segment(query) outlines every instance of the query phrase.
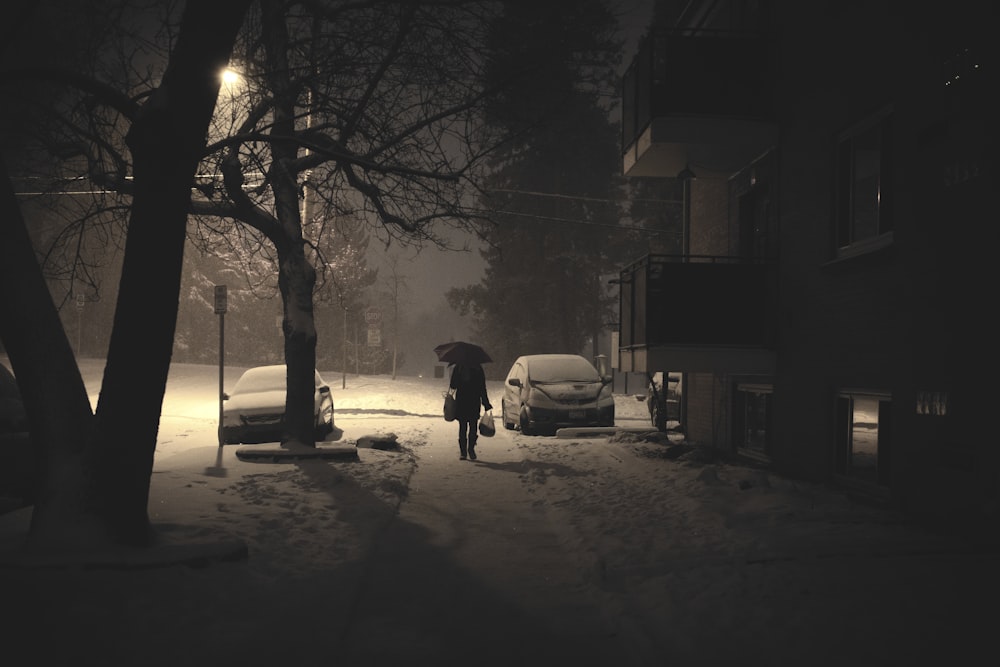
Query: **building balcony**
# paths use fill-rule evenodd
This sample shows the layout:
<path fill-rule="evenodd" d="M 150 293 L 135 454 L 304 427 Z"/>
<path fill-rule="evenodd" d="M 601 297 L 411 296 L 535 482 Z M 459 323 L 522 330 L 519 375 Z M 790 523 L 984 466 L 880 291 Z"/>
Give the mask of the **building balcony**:
<path fill-rule="evenodd" d="M 619 369 L 629 372 L 725 372 L 743 374 L 773 374 L 777 303 L 776 288 L 776 264 L 758 259 L 750 260 L 732 257 L 647 255 L 620 271 Z"/>
<path fill-rule="evenodd" d="M 633 177 L 673 177 L 688 165 L 699 165 L 714 171 L 735 171 L 759 156 L 776 142 L 778 125 L 772 109 L 771 42 L 763 33 L 742 31 L 703 31 L 693 34 L 654 30 L 644 39 L 634 60 L 624 75 L 622 94 L 622 130 L 623 174 Z"/>

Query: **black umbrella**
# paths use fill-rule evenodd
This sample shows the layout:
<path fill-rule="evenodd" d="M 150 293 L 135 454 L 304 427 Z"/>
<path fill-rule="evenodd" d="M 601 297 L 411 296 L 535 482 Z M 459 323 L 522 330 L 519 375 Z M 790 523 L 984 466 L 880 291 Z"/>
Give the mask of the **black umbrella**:
<path fill-rule="evenodd" d="M 456 341 L 439 345 L 433 349 L 437 355 L 439 360 L 445 362 L 452 364 L 461 364 L 472 365 L 492 362 L 491 357 L 487 354 L 483 348 L 478 345 L 461 341 Z"/>

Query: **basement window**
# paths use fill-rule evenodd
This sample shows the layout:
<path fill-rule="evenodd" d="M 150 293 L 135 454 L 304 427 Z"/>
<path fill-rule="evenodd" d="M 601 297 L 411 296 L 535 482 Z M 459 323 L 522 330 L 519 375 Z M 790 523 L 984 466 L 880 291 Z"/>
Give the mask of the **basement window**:
<path fill-rule="evenodd" d="M 890 479 L 890 447 L 891 423 L 890 418 L 891 398 L 889 394 L 873 391 L 852 390 L 840 392 L 837 402 L 837 413 L 836 472 L 853 480 L 888 487 Z"/>
<path fill-rule="evenodd" d="M 773 386 L 769 384 L 762 384 L 741 382 L 736 384 L 733 426 L 735 441 L 741 453 L 758 458 L 766 458 L 770 455 L 771 431 L 772 401 Z"/>

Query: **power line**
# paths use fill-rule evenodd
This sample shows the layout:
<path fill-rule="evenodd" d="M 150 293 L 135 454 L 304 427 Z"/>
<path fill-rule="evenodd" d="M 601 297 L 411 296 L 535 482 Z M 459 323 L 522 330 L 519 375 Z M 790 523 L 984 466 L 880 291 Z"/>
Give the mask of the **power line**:
<path fill-rule="evenodd" d="M 631 198 L 619 200 L 603 198 L 598 198 L 564 194 L 501 188 L 489 188 L 488 192 L 498 192 L 555 198 L 613 204 L 629 202 L 637 202 L 658 203 L 680 205 L 684 202 L 679 199 Z"/>
<path fill-rule="evenodd" d="M 624 230 L 641 232 L 653 235 L 658 235 L 663 234 L 680 236 L 680 232 L 674 232 L 666 230 L 651 229 L 651 228 L 632 225 L 627 225 L 603 223 L 577 219 L 570 219 L 557 217 L 532 214 L 520 212 L 499 210 L 501 211 L 484 211 L 485 215 L 494 214 L 499 214 L 515 216 L 521 218 L 528 218 L 538 220 L 561 222 L 572 224 L 604 227 L 619 230 Z"/>
<path fill-rule="evenodd" d="M 61 190 L 59 191 L 18 192 L 14 192 L 15 196 L 23 197 L 24 196 L 45 196 L 68 195 L 86 195 L 109 194 L 121 194 L 115 190 L 101 190 L 73 191 Z"/>

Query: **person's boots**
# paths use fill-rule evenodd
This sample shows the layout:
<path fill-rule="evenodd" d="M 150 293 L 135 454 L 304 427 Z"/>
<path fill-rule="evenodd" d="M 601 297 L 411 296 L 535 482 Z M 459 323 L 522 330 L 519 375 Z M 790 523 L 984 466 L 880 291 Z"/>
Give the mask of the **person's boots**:
<path fill-rule="evenodd" d="M 475 447 L 476 441 L 470 439 L 468 446 L 468 458 L 475 461 L 477 457 L 475 451 Z"/>
<path fill-rule="evenodd" d="M 467 450 L 465 442 L 459 441 L 460 456 L 460 460 L 465 460 L 467 457 Z"/>

